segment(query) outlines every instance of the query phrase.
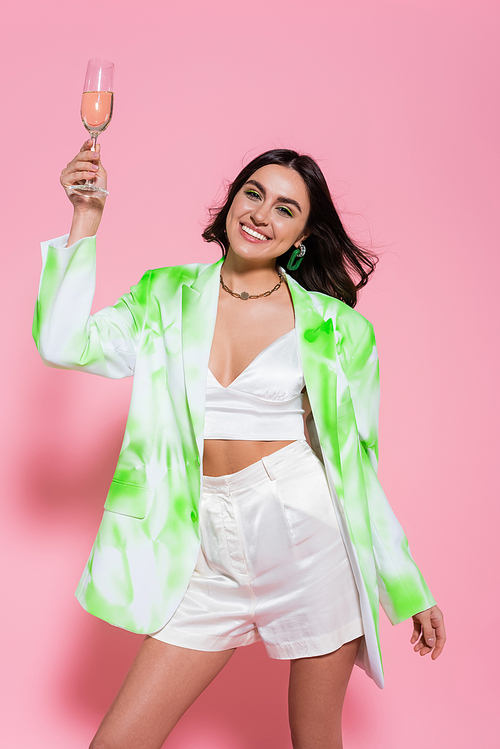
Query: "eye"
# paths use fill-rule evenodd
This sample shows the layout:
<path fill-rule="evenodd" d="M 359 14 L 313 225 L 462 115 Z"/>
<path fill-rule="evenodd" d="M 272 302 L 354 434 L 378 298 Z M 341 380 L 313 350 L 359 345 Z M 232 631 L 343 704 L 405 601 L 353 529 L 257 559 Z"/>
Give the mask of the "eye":
<path fill-rule="evenodd" d="M 254 190 L 248 189 L 250 190 L 246 190 L 245 193 L 247 195 L 252 199 L 260 199 L 260 196 L 258 192 Z"/>
<path fill-rule="evenodd" d="M 280 206 L 279 208 L 278 206 L 278 211 L 283 212 L 285 216 L 286 215 L 293 217 L 293 214 L 291 210 L 284 206 Z"/>

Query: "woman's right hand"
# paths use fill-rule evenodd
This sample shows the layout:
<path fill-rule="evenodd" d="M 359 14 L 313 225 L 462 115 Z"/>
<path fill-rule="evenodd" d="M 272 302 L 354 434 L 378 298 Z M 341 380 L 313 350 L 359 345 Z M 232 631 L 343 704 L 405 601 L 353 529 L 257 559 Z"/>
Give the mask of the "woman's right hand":
<path fill-rule="evenodd" d="M 100 196 L 93 194 L 85 195 L 68 190 L 72 185 L 82 184 L 88 179 L 94 179 L 96 186 L 106 189 L 107 181 L 107 173 L 100 160 L 100 144 L 97 144 L 97 151 L 91 151 L 92 140 L 88 139 L 78 153 L 61 172 L 60 181 L 76 211 L 86 214 L 102 213 L 107 196 Z"/>
<path fill-rule="evenodd" d="M 83 145 L 78 153 L 61 172 L 60 181 L 74 207 L 74 215 L 68 242 L 68 246 L 85 237 L 94 236 L 99 226 L 107 196 L 92 193 L 85 195 L 68 190 L 73 185 L 82 184 L 88 179 L 95 178 L 95 184 L 105 189 L 107 184 L 107 173 L 100 160 L 100 144 L 97 144 L 97 151 L 91 151 L 92 142 L 89 138 Z"/>

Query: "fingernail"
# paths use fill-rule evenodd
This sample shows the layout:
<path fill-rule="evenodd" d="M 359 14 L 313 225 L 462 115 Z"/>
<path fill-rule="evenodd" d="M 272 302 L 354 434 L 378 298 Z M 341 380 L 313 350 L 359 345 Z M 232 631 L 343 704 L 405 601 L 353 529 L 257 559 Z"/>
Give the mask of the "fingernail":
<path fill-rule="evenodd" d="M 434 638 L 429 638 L 428 640 L 428 644 L 431 645 L 435 644 L 434 643 Z"/>
<path fill-rule="evenodd" d="M 91 164 L 91 169 L 97 171 L 99 167 L 95 164 Z"/>

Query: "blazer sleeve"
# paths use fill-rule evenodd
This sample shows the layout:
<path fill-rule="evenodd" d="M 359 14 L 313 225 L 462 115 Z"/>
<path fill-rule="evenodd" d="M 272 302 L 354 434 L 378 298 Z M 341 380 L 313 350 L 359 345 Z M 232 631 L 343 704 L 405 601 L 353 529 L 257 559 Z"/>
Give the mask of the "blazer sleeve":
<path fill-rule="evenodd" d="M 377 575 L 380 602 L 392 625 L 430 607 L 436 603 L 411 554 L 407 538 L 388 501 L 377 477 L 378 455 L 378 422 L 380 395 L 379 380 L 379 365 L 373 326 L 369 322 L 367 330 L 351 357 L 346 372 L 349 384 L 359 435 L 362 466 L 371 524 L 373 550 Z"/>
<path fill-rule="evenodd" d="M 136 353 L 145 323 L 151 270 L 147 272 L 138 283 L 112 306 L 107 307 L 91 316 L 90 312 L 95 290 L 96 264 L 96 236 L 83 238 L 69 247 L 64 246 L 67 235 L 42 244 L 42 271 L 34 314 L 32 332 L 35 343 L 45 364 L 52 367 L 80 370 L 110 378 L 121 378 L 133 375 L 135 369 Z"/>

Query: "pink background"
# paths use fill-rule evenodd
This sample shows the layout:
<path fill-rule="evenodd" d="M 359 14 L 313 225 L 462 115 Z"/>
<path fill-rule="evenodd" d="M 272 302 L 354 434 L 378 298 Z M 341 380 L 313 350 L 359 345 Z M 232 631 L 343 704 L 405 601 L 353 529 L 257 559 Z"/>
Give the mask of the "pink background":
<path fill-rule="evenodd" d="M 383 693 L 357 668 L 349 686 L 344 718 L 346 748 L 497 747 L 493 713 L 498 707 L 498 452 L 498 229 L 498 3 L 487 0 L 394 0 L 227 1 L 70 3 L 66 0 L 20 1 L 3 10 L 3 154 L 3 304 L 2 525 L 2 743 L 10 749 L 67 749 L 87 746 L 142 640 L 87 615 L 72 597 L 97 528 L 123 434 L 131 383 L 44 368 L 31 339 L 31 322 L 41 264 L 38 242 L 67 232 L 72 209 L 58 183 L 59 174 L 86 137 L 78 115 L 86 59 L 101 55 L 117 63 L 115 119 L 101 141 L 111 192 L 99 237 L 98 285 L 94 309 L 113 302 L 150 267 L 218 258 L 218 250 L 200 240 L 207 209 L 225 178 L 233 178 L 244 162 L 269 147 L 286 146 L 309 152 L 319 160 L 345 219 L 357 238 L 381 250 L 380 266 L 357 308 L 374 323 L 380 351 L 382 387 L 380 479 L 411 541 L 411 548 L 447 619 L 449 644 L 436 663 L 412 653 L 410 621 L 393 628 L 382 615 L 382 637 L 387 686 Z M 175 749 L 289 749 L 286 700 L 288 663 L 269 660 L 260 644 L 238 651 L 224 671 L 179 723 L 166 745 Z"/>

